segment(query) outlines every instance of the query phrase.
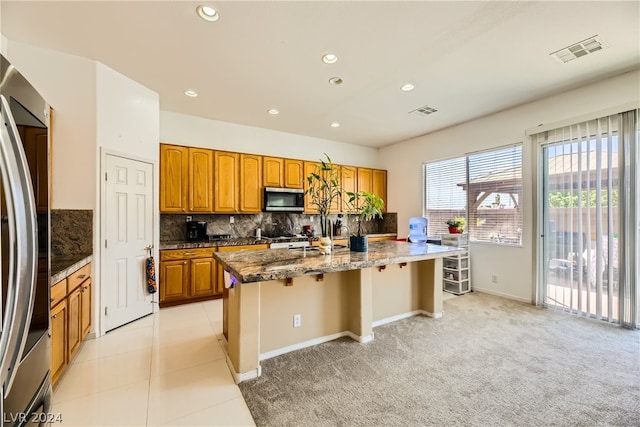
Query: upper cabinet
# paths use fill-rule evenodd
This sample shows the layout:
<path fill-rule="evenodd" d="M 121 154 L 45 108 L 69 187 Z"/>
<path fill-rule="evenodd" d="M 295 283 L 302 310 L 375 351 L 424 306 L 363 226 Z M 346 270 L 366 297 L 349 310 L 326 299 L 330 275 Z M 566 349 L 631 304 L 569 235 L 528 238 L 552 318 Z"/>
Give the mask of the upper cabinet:
<path fill-rule="evenodd" d="M 213 213 L 213 151 L 206 149 L 160 144 L 160 211 L 164 213 Z"/>
<path fill-rule="evenodd" d="M 188 186 L 188 163 L 189 165 L 188 153 L 189 149 L 186 147 L 161 144 L 160 147 L 160 211 L 164 213 L 182 213 L 187 212 Z"/>
<path fill-rule="evenodd" d="M 302 160 L 284 159 L 284 178 L 284 186 L 287 188 L 293 188 L 302 189 L 304 185 L 303 183 L 304 175 L 304 163 Z"/>
<path fill-rule="evenodd" d="M 356 167 L 348 166 L 342 166 L 341 171 L 341 186 L 344 192 L 357 192 L 357 182 Z M 344 212 L 348 211 L 348 204 L 347 206 L 348 197 L 345 193 L 342 202 L 342 209 Z"/>
<path fill-rule="evenodd" d="M 215 212 L 224 213 L 234 213 L 239 211 L 239 153 L 218 151 L 214 151 L 214 208 Z"/>
<path fill-rule="evenodd" d="M 263 157 L 263 182 L 262 182 L 265 187 L 275 187 L 280 188 L 284 186 L 284 158 L 267 157 Z"/>
<path fill-rule="evenodd" d="M 374 169 L 372 172 L 372 192 L 382 198 L 385 203 L 382 212 L 387 212 L 387 170 L 382 170 Z"/>
<path fill-rule="evenodd" d="M 188 185 L 189 189 L 188 194 L 189 203 L 188 204 L 190 212 L 199 213 L 213 213 L 213 150 L 194 148 L 189 148 L 188 154 L 189 162 L 189 176 Z"/>
<path fill-rule="evenodd" d="M 263 187 L 269 187 L 307 189 L 307 177 L 321 166 L 321 162 L 314 162 L 299 160 L 165 144 L 160 144 L 160 213 L 260 213 L 262 209 Z M 341 187 L 345 192 L 368 191 L 380 196 L 385 202 L 384 212 L 386 212 L 387 182 L 387 171 L 334 164 Z M 334 200 L 330 209 L 331 213 L 346 212 L 346 197 Z M 309 196 L 305 195 L 305 213 L 317 214 L 317 207 L 311 205 Z"/>
<path fill-rule="evenodd" d="M 240 154 L 240 212 L 251 213 L 257 213 L 261 212 L 262 206 L 262 168 L 263 162 L 262 156 L 246 154 Z"/>

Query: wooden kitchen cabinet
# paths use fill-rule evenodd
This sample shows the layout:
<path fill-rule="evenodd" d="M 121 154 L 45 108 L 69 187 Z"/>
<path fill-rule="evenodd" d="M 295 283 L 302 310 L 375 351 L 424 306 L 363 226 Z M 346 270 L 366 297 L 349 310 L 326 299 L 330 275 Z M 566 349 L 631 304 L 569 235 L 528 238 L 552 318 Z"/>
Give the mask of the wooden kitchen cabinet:
<path fill-rule="evenodd" d="M 213 151 L 207 149 L 160 144 L 160 212 L 165 213 L 213 213 Z"/>
<path fill-rule="evenodd" d="M 239 211 L 239 153 L 219 151 L 215 151 L 214 154 L 214 211 L 218 213 L 234 213 Z"/>
<path fill-rule="evenodd" d="M 189 167 L 188 147 L 160 144 L 160 211 L 164 213 L 183 213 L 187 212 L 188 194 L 188 165 Z"/>
<path fill-rule="evenodd" d="M 304 167 L 304 162 L 300 160 L 286 159 L 284 161 L 284 187 L 289 188 L 303 189 Z"/>
<path fill-rule="evenodd" d="M 357 168 L 357 189 L 359 193 L 363 191 L 368 192 L 372 192 L 373 180 L 373 173 L 372 169 L 366 168 Z"/>
<path fill-rule="evenodd" d="M 217 264 L 213 256 L 216 248 L 208 248 L 164 250 L 160 251 L 160 306 L 162 307 L 214 298 L 222 295 L 216 293 L 217 271 Z"/>
<path fill-rule="evenodd" d="M 350 166 L 341 166 L 341 186 L 344 192 L 356 192 L 357 190 L 357 168 Z M 348 199 L 348 195 L 345 193 L 342 201 L 342 210 L 345 212 L 349 211 L 347 203 Z"/>
<path fill-rule="evenodd" d="M 387 170 L 382 170 L 374 169 L 372 172 L 372 192 L 382 198 L 385 204 L 381 212 L 387 212 Z"/>
<path fill-rule="evenodd" d="M 262 209 L 262 164 L 263 166 L 262 156 L 246 154 L 240 154 L 240 212 L 247 213 L 260 213 Z"/>
<path fill-rule="evenodd" d="M 48 129 L 29 126 L 17 126 L 21 138 L 23 143 L 28 164 L 30 165 L 31 178 L 34 192 L 37 212 L 47 212 L 48 208 L 48 175 L 40 171 L 48 171 Z"/>
<path fill-rule="evenodd" d="M 188 211 L 194 213 L 212 213 L 214 208 L 213 201 L 213 151 L 211 150 L 196 148 L 189 148 L 188 155 Z"/>
<path fill-rule="evenodd" d="M 224 281 L 224 269 L 221 265 L 217 265 L 217 291 L 223 295 L 223 305 L 223 333 L 226 339 L 227 338 L 228 332 L 228 289 L 225 288 Z M 257 250 L 268 249 L 268 245 L 264 244 L 257 245 L 226 246 L 217 247 L 219 252 L 224 252 L 242 250 Z"/>
<path fill-rule="evenodd" d="M 307 191 L 309 187 L 308 186 L 307 177 L 316 171 L 321 165 L 319 162 L 315 162 L 305 161 L 303 165 L 304 171 L 304 190 Z M 305 194 L 304 201 L 304 209 L 305 213 L 317 213 L 317 207 L 311 204 L 311 197 L 309 194 Z"/>
<path fill-rule="evenodd" d="M 51 369 L 52 382 L 54 385 L 68 364 L 67 351 L 67 306 L 65 298 L 51 309 Z M 63 285 L 66 293 L 66 281 Z"/>
<path fill-rule="evenodd" d="M 79 349 L 81 343 L 90 331 L 92 311 L 91 288 L 91 263 L 88 263 L 64 279 L 52 286 L 50 292 L 51 314 L 51 350 L 52 354 L 51 363 L 52 382 L 54 386 Z"/>
<path fill-rule="evenodd" d="M 284 185 L 284 158 L 270 157 L 265 156 L 263 159 L 263 187 L 273 187 L 282 188 Z"/>

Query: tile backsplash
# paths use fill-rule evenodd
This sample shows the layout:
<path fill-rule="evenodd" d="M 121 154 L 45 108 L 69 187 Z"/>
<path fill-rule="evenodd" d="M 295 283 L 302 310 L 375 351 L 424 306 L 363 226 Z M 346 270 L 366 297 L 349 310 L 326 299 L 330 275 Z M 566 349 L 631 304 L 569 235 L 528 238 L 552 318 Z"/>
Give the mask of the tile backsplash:
<path fill-rule="evenodd" d="M 229 234 L 234 238 L 250 237 L 255 235 L 257 227 L 261 229 L 263 236 L 278 236 L 292 234 L 302 234 L 303 225 L 311 225 L 314 229 L 317 236 L 321 236 L 319 220 L 319 215 L 313 215 L 294 213 L 273 213 L 265 212 L 258 214 L 242 214 L 228 215 L 224 214 L 198 215 L 190 215 L 194 221 L 207 221 L 207 234 Z M 185 224 L 187 215 L 179 214 L 160 214 L 160 241 L 180 241 L 186 239 L 186 229 Z M 385 213 L 384 218 L 363 222 L 363 234 L 382 233 L 397 233 L 397 213 Z M 354 218 L 349 217 L 347 221 L 342 217 L 342 224 L 347 226 L 348 230 L 343 229 L 343 234 L 346 238 L 348 232 L 355 233 L 357 226 Z M 338 219 L 337 214 L 333 214 L 328 217 L 333 224 Z M 234 224 L 230 223 L 230 216 L 233 216 Z"/>
<path fill-rule="evenodd" d="M 55 209 L 51 211 L 51 246 L 52 256 L 57 257 L 79 255 L 87 255 L 93 253 L 93 210 L 77 210 Z"/>

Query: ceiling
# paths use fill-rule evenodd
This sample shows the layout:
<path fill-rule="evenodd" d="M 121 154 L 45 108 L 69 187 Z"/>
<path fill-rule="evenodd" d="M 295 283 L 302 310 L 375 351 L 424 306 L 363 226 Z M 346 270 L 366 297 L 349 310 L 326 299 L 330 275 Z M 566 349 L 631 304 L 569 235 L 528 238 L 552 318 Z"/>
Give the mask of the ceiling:
<path fill-rule="evenodd" d="M 371 147 L 378 147 L 428 133 L 640 67 L 640 3 L 636 1 L 517 2 L 513 1 L 370 1 L 240 1 L 44 2 L 3 0 L 0 4 L 2 33 L 11 41 L 23 42 L 97 60 L 159 93 L 162 110 Z M 600 36 L 608 48 L 565 63 L 556 62 L 549 54 L 595 35 Z M 216 23 L 205 22 L 194 13 L 198 3 L 216 7 L 221 17 Z M 424 117 L 408 113 L 425 105 L 439 110 Z M 336 64 L 323 64 L 321 55 L 330 52 L 339 55 Z M 404 92 L 399 88 L 408 81 L 415 85 L 414 91 Z M 191 99 L 183 94 L 186 89 L 196 90 L 200 96 Z M 329 85 L 329 78 L 341 77 L 342 85 Z M 267 114 L 269 108 L 278 108 L 280 115 Z M 337 129 L 329 126 L 333 121 L 341 123 Z"/>

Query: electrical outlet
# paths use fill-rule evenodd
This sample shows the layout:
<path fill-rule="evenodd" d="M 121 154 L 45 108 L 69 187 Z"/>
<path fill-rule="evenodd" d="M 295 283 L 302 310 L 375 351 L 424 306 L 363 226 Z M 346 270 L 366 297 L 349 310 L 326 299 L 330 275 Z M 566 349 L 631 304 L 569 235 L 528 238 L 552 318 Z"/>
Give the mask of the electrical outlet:
<path fill-rule="evenodd" d="M 312 216 L 310 216 L 309 219 L 310 222 L 313 222 L 314 221 L 314 217 Z"/>
<path fill-rule="evenodd" d="M 293 317 L 293 326 L 294 328 L 302 326 L 301 325 L 301 314 L 295 314 Z"/>
<path fill-rule="evenodd" d="M 235 220 L 234 221 L 234 216 L 231 215 L 229 218 L 230 224 L 234 224 Z"/>
<path fill-rule="evenodd" d="M 498 276 L 496 274 L 492 274 L 491 277 L 492 284 L 493 283 L 498 283 Z"/>
<path fill-rule="evenodd" d="M 186 217 L 186 221 L 189 222 L 193 221 L 192 220 L 192 215 L 191 217 L 190 215 Z"/>

